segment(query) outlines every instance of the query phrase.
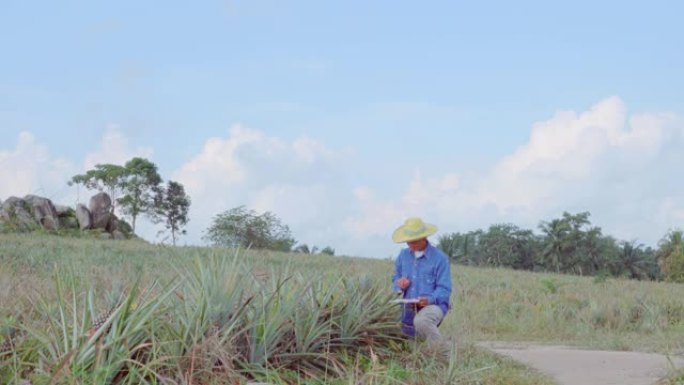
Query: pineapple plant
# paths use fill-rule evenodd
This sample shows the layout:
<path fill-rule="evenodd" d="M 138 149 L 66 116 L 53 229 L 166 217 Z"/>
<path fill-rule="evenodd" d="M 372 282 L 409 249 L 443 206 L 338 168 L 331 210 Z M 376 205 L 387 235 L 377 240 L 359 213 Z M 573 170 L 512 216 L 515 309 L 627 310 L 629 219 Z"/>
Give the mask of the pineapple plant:
<path fill-rule="evenodd" d="M 4 340 L 0 345 L 0 355 L 10 352 L 14 351 L 17 344 L 17 340 L 19 329 L 14 326 L 8 326 L 4 332 L 6 336 Z"/>
<path fill-rule="evenodd" d="M 89 338 L 93 336 L 106 322 L 109 318 L 114 312 L 117 308 L 117 305 L 113 305 L 108 311 L 93 319 L 92 325 L 90 329 L 88 334 Z"/>

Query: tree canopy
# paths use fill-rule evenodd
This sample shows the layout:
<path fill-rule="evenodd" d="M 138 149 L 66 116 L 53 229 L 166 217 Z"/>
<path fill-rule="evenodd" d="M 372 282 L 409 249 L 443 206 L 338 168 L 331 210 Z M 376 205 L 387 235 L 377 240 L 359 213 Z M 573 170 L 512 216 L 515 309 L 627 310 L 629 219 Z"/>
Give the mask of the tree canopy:
<path fill-rule="evenodd" d="M 296 242 L 292 236 L 289 227 L 283 223 L 275 214 L 268 212 L 259 215 L 253 210 L 249 210 L 243 205 L 226 211 L 215 216 L 212 221 L 203 238 L 215 245 L 234 247 L 249 247 L 259 249 L 267 249 L 281 251 L 290 251 Z"/>
<path fill-rule="evenodd" d="M 530 230 L 523 229 L 511 224 L 495 224 L 484 230 L 479 229 L 465 233 L 445 233 L 438 238 L 438 246 L 453 260 L 459 263 L 471 265 L 507 267 L 518 269 L 587 275 L 599 275 L 603 274 L 638 279 L 659 279 L 661 273 L 656 262 L 656 254 L 654 250 L 635 242 L 617 241 L 613 237 L 603 235 L 600 227 L 593 226 L 590 221 L 590 213 L 584 212 L 573 214 L 564 211 L 561 217 L 541 222 L 539 226 L 540 234 L 535 234 Z M 672 232 L 660 245 L 658 261 L 671 280 L 677 280 L 684 268 L 684 261 L 681 244 L 681 233 Z"/>
<path fill-rule="evenodd" d="M 86 171 L 86 173 L 73 176 L 68 183 L 70 186 L 75 184 L 82 185 L 86 188 L 91 190 L 95 190 L 107 193 L 112 201 L 112 210 L 114 210 L 116 201 L 118 197 L 126 171 L 123 166 L 111 164 L 97 164 L 93 169 Z"/>
<path fill-rule="evenodd" d="M 183 229 L 189 220 L 188 213 L 191 202 L 190 197 L 186 195 L 183 185 L 177 182 L 171 181 L 167 181 L 167 188 L 159 190 L 155 200 L 154 208 L 155 212 L 155 220 L 163 223 L 166 229 L 170 232 L 173 245 L 175 245 L 178 234 L 184 234 L 187 232 Z"/>
<path fill-rule="evenodd" d="M 136 157 L 126 162 L 123 166 L 112 164 L 100 164 L 82 174 L 73 176 L 67 184 L 72 185 L 82 185 L 88 189 L 102 191 L 108 193 L 112 201 L 112 213 L 117 207 L 124 216 L 130 217 L 132 230 L 135 233 L 136 223 L 141 214 L 145 214 L 154 222 L 163 222 L 166 229 L 170 230 L 174 245 L 178 234 L 185 234 L 182 229 L 188 221 L 188 215 L 190 200 L 181 184 L 170 180 L 165 188 L 162 184 L 163 180 L 158 172 L 156 164 L 144 158 Z"/>
<path fill-rule="evenodd" d="M 324 254 L 332 256 L 336 255 L 335 254 L 335 249 L 329 246 L 325 246 L 323 249 L 319 249 L 319 247 L 314 245 L 311 248 L 305 243 L 295 246 L 292 250 L 293 252 L 307 254 Z"/>
<path fill-rule="evenodd" d="M 128 161 L 124 166 L 124 173 L 120 181 L 120 186 L 123 196 L 117 200 L 123 213 L 131 218 L 131 225 L 134 232 L 136 225 L 136 220 L 140 214 L 144 213 L 153 214 L 155 204 L 154 195 L 159 193 L 162 179 L 157 170 L 157 166 L 148 160 L 143 158 L 136 157 Z"/>
<path fill-rule="evenodd" d="M 660 241 L 657 256 L 658 263 L 666 280 L 676 282 L 684 282 L 684 233 L 680 230 L 672 230 Z"/>

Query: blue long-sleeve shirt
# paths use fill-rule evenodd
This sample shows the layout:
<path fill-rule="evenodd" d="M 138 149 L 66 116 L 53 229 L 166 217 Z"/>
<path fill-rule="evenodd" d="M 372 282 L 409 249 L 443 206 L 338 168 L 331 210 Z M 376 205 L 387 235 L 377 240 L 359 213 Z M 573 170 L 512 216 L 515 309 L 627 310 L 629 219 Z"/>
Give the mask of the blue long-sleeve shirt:
<path fill-rule="evenodd" d="M 410 281 L 410 285 L 403 293 L 403 298 L 410 299 L 422 297 L 427 297 L 429 304 L 438 305 L 446 316 L 450 306 L 449 299 L 452 289 L 452 285 L 449 261 L 447 256 L 439 249 L 428 243 L 425 254 L 419 258 L 415 258 L 412 252 L 407 248 L 403 249 L 398 256 L 395 263 L 395 272 L 393 278 L 393 287 L 394 291 L 400 293 L 402 291 L 397 285 L 397 280 L 402 277 L 407 277 Z M 409 317 L 412 325 L 412 315 L 405 313 L 402 317 L 403 321 L 407 321 Z"/>

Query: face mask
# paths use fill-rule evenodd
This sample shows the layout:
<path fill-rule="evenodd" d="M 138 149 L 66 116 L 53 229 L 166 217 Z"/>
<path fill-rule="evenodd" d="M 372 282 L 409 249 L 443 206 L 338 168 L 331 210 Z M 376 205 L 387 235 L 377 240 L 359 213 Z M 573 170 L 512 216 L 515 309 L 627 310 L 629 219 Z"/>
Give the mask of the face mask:
<path fill-rule="evenodd" d="M 425 251 L 423 250 L 421 251 L 414 251 L 414 254 L 415 258 L 419 258 L 422 257 L 425 253 Z"/>

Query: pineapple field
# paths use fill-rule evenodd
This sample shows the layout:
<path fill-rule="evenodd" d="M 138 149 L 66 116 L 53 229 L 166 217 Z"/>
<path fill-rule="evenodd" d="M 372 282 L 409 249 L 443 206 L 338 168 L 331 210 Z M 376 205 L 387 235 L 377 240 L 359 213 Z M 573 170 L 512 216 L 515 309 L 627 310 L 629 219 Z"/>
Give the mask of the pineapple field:
<path fill-rule="evenodd" d="M 405 339 L 400 332 L 397 305 L 390 304 L 393 261 L 202 247 L 165 247 L 138 241 L 107 241 L 36 234 L 0 234 L 0 383 L 9 384 L 431 384 L 553 384 L 551 380 L 523 366 L 475 346 L 478 341 L 532 341 L 625 350 L 644 350 L 671 353 L 684 351 L 683 285 L 580 277 L 452 266 L 454 284 L 453 307 L 440 329 L 450 342 L 448 356 L 436 355 L 417 342 Z"/>
<path fill-rule="evenodd" d="M 368 384 L 500 383 L 545 384 L 547 380 L 519 365 L 468 345 L 457 348 L 455 342 L 449 358 L 434 358 L 414 342 L 405 340 L 400 333 L 397 305 L 389 303 L 393 297 L 389 285 L 392 263 L 387 261 L 212 248 L 176 248 L 150 245 L 139 241 L 108 241 L 17 234 L 0 236 L 0 281 L 1 321 L 0 383 L 17 384 Z"/>

